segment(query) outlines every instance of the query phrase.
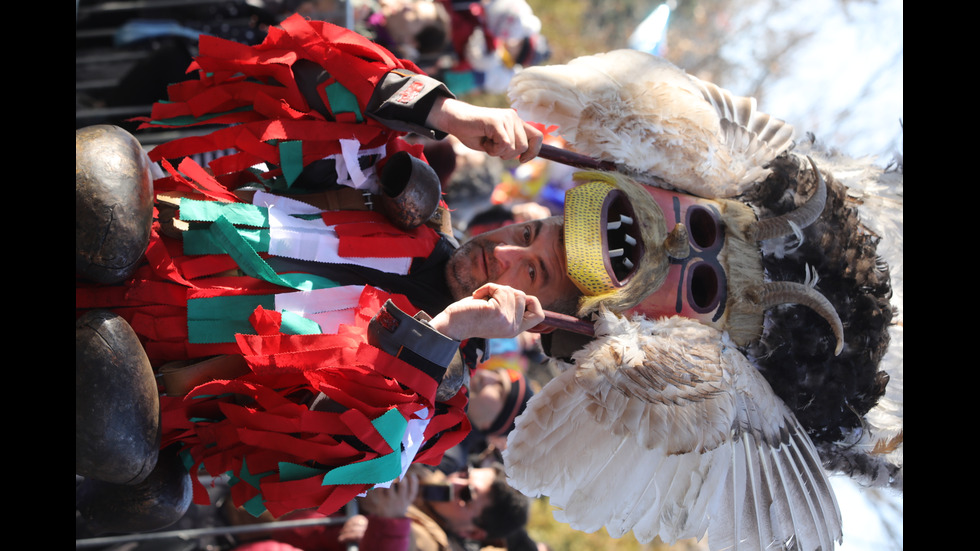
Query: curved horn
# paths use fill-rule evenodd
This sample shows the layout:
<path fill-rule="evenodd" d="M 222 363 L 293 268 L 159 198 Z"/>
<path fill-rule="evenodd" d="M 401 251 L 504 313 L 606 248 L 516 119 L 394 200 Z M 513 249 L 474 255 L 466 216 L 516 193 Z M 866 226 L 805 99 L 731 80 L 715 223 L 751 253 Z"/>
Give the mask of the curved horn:
<path fill-rule="evenodd" d="M 804 284 L 793 282 L 783 281 L 766 283 L 752 286 L 745 290 L 744 298 L 761 312 L 771 307 L 781 304 L 800 304 L 808 307 L 816 312 L 830 324 L 837 342 L 834 355 L 839 355 L 843 347 L 843 326 L 838 314 L 829 300 L 813 288 Z"/>
<path fill-rule="evenodd" d="M 811 157 L 807 156 L 813 171 L 817 178 L 817 188 L 808 200 L 800 207 L 784 215 L 765 219 L 757 221 L 749 230 L 749 235 L 756 241 L 770 239 L 794 233 L 793 227 L 804 228 L 813 223 L 821 214 L 825 206 L 827 194 L 826 183 L 822 175 L 816 167 Z"/>

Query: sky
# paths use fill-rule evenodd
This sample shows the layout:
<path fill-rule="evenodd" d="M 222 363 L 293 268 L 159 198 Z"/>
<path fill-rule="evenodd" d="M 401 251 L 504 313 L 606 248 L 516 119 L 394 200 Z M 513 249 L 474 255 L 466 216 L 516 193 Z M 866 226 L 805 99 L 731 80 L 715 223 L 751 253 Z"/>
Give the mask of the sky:
<path fill-rule="evenodd" d="M 805 1 L 741 0 L 749 3 L 747 7 L 732 13 L 731 28 L 740 30 L 721 49 L 722 55 L 742 68 L 728 76 L 732 82 L 718 83 L 737 93 L 746 93 L 746 86 L 761 82 L 760 108 L 788 121 L 801 130 L 812 132 L 822 141 L 854 156 L 875 155 L 886 161 L 902 150 L 901 123 L 903 116 L 903 0 L 809 0 Z M 776 70 L 758 63 L 774 48 L 783 48 L 786 54 Z M 790 43 L 790 37 L 801 35 L 806 39 Z M 766 24 L 745 24 L 760 21 Z"/>
<path fill-rule="evenodd" d="M 903 496 L 891 490 L 872 490 L 861 488 L 845 476 L 831 476 L 831 483 L 835 492 L 841 512 L 843 523 L 843 544 L 837 547 L 839 551 L 900 551 L 903 547 Z"/>

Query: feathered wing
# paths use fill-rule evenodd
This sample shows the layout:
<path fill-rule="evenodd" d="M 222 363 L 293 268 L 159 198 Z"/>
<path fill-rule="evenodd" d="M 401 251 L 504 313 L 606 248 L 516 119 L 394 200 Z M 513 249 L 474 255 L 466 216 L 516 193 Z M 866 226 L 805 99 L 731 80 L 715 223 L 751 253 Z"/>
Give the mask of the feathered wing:
<path fill-rule="evenodd" d="M 839 509 L 812 445 L 789 411 L 773 393 L 756 369 L 717 330 L 680 317 L 654 322 L 639 318 L 629 321 L 606 313 L 596 326 L 601 336 L 575 356 L 575 367 L 559 375 L 534 396 L 510 436 L 504 458 L 511 485 L 530 496 L 547 495 L 556 508 L 555 518 L 587 533 L 605 526 L 614 538 L 631 531 L 644 543 L 658 535 L 666 542 L 707 535 L 711 548 L 788 546 L 797 541 L 802 549 L 830 548 L 841 533 Z"/>
<path fill-rule="evenodd" d="M 652 177 L 653 181 L 706 197 L 725 197 L 737 195 L 769 173 L 763 167 L 792 144 L 793 126 L 757 110 L 755 99 L 736 96 L 721 88 L 693 77 L 661 58 L 634 50 L 615 50 L 610 52 L 577 58 L 566 65 L 537 66 L 525 69 L 513 78 L 508 93 L 513 107 L 527 120 L 559 126 L 559 132 L 577 151 L 594 157 L 612 161 L 636 174 Z"/>

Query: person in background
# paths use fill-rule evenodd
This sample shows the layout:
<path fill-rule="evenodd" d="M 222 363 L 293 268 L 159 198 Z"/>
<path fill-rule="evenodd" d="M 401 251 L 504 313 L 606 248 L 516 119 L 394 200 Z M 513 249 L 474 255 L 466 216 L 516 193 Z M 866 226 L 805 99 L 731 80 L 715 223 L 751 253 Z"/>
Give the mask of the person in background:
<path fill-rule="evenodd" d="M 500 93 L 506 90 L 507 84 L 511 78 L 521 68 L 539 64 L 550 58 L 550 49 L 546 39 L 541 32 L 541 23 L 526 0 L 435 0 L 444 6 L 452 21 L 451 50 L 456 62 L 451 66 L 443 68 L 437 76 L 442 80 L 457 94 L 476 92 Z"/>
<path fill-rule="evenodd" d="M 235 547 L 235 551 L 273 551 L 285 546 L 305 551 L 342 551 L 351 543 L 362 549 L 374 551 L 463 551 L 467 542 L 520 538 L 526 526 L 529 513 L 529 500 L 507 484 L 502 465 L 494 464 L 486 467 L 466 469 L 448 474 L 415 464 L 402 480 L 394 483 L 388 488 L 375 488 L 357 499 L 359 513 L 342 522 L 316 526 L 275 530 Z M 313 510 L 302 510 L 290 514 L 280 520 L 318 519 L 326 516 Z"/>
<path fill-rule="evenodd" d="M 356 31 L 400 57 L 414 62 L 430 73 L 435 61 L 449 49 L 452 26 L 449 14 L 441 3 L 431 0 L 352 0 L 354 4 L 354 22 Z"/>
<path fill-rule="evenodd" d="M 516 365 L 512 368 L 502 367 L 496 368 L 482 365 L 473 372 L 470 380 L 467 416 L 473 428 L 462 441 L 445 452 L 438 468 L 445 473 L 456 472 L 470 465 L 480 463 L 487 458 L 494 460 L 500 459 L 498 453 L 505 449 L 507 435 L 513 430 L 516 417 L 522 413 L 534 392 L 531 381 L 520 367 Z M 493 356 L 487 363 L 502 361 L 515 363 L 520 360 L 521 351 Z M 490 343 L 492 352 L 495 343 L 510 340 L 494 339 Z"/>

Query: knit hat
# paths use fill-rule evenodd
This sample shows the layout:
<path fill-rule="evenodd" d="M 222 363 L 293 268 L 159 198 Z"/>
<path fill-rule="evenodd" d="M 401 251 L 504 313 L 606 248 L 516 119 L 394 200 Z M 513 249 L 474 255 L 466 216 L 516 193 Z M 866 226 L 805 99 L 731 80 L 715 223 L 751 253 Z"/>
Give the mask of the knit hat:
<path fill-rule="evenodd" d="M 502 380 L 508 388 L 506 394 L 503 407 L 498 415 L 484 433 L 488 436 L 500 436 L 508 434 L 515 427 L 515 418 L 523 412 L 528 401 L 534 394 L 528 383 L 527 377 L 519 371 L 508 369 L 501 369 Z"/>

